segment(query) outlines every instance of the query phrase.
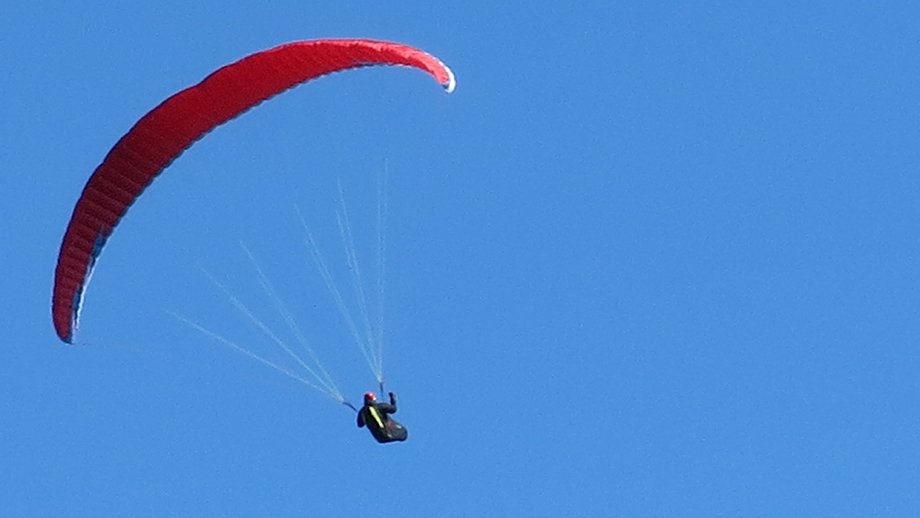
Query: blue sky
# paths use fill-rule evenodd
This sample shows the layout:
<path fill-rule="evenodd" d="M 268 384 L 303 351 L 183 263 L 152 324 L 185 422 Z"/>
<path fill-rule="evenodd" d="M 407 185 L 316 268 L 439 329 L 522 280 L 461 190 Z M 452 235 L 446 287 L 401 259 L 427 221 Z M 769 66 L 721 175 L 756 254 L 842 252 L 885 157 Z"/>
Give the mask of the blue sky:
<path fill-rule="evenodd" d="M 3 255 L 0 307 L 0 514 L 7 516 L 338 516 L 358 514 L 417 516 L 907 516 L 918 513 L 920 411 L 918 294 L 920 8 L 908 2 L 755 2 L 509 3 L 225 2 L 218 4 L 93 2 L 70 6 L 38 1 L 0 7 L 0 179 Z M 209 134 L 172 165 L 131 209 L 105 248 L 86 296 L 77 347 L 58 343 L 50 321 L 51 274 L 67 221 L 87 177 L 121 135 L 150 108 L 226 63 L 283 42 L 326 37 L 385 38 L 419 47 L 442 59 L 457 75 L 458 89 L 450 96 L 419 71 L 380 68 L 333 75 L 286 93 Z M 373 266 L 377 178 L 388 177 L 385 369 L 389 387 L 401 395 L 399 418 L 411 431 L 407 443 L 381 446 L 355 427 L 352 411 L 197 332 L 168 313 L 172 311 L 265 355 L 278 354 L 201 271 L 212 273 L 272 327 L 284 330 L 239 243 L 245 243 L 309 334 L 315 349 L 347 397 L 357 401 L 375 382 L 310 262 L 295 208 L 300 207 L 336 275 L 346 272 L 335 220 L 340 181 L 363 263 Z"/>

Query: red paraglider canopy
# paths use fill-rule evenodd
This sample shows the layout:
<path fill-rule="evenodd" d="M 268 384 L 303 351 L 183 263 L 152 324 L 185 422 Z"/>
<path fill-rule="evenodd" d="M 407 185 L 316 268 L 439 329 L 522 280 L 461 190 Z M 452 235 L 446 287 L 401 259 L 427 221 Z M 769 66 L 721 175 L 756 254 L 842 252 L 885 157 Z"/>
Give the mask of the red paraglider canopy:
<path fill-rule="evenodd" d="M 219 69 L 197 84 L 175 94 L 145 115 L 115 145 L 90 177 L 77 203 L 63 239 L 55 272 L 52 306 L 53 319 L 57 335 L 65 342 L 72 342 L 83 290 L 94 263 L 110 234 L 129 207 L 160 172 L 205 133 L 261 102 L 299 84 L 332 72 L 373 65 L 397 65 L 413 67 L 428 72 L 450 93 L 456 84 L 452 72 L 436 58 L 420 50 L 400 44 L 378 41 L 350 39 L 293 42 L 253 54 Z"/>

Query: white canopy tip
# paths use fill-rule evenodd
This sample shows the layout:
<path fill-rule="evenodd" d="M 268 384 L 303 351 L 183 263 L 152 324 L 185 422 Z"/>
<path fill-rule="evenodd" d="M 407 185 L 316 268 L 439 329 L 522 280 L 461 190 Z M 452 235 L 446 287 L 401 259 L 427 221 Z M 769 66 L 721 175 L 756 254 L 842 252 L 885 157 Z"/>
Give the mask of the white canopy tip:
<path fill-rule="evenodd" d="M 442 64 L 448 75 L 448 81 L 443 85 L 447 93 L 451 93 L 455 90 L 456 86 L 456 79 L 454 74 L 450 68 Z"/>

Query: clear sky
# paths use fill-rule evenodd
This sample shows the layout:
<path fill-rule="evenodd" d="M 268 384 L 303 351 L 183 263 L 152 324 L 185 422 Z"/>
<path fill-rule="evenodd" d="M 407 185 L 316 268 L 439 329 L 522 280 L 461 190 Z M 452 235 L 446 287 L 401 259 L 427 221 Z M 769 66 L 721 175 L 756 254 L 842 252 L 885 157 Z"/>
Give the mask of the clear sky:
<path fill-rule="evenodd" d="M 0 6 L 0 258 L 0 516 L 349 516 L 458 517 L 481 516 L 916 516 L 920 511 L 920 293 L 920 177 L 920 7 L 914 2 L 431 2 L 49 2 L 40 0 Z M 52 273 L 67 220 L 86 180 L 114 143 L 150 108 L 226 63 L 284 42 L 331 37 L 381 38 L 417 46 L 439 57 L 457 73 L 458 89 L 449 96 L 422 72 L 405 69 L 360 70 L 326 77 L 283 94 L 207 135 L 164 172 L 134 205 L 108 242 L 87 292 L 76 346 L 59 343 L 49 317 Z M 293 313 L 340 389 L 354 402 L 376 383 L 310 260 L 296 206 L 309 224 L 334 275 L 349 287 L 335 217 L 341 184 L 362 269 L 375 271 L 377 182 L 385 171 L 388 185 L 384 369 L 411 437 L 404 443 L 378 446 L 344 406 L 193 329 L 170 312 L 294 368 L 210 280 L 207 271 L 273 329 L 294 343 L 240 244 L 244 243 Z"/>

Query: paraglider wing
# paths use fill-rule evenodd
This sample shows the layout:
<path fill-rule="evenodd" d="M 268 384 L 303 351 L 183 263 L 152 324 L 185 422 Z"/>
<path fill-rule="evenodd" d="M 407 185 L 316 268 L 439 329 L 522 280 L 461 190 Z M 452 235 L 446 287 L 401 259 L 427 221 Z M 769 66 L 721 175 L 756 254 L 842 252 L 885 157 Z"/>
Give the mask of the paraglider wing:
<path fill-rule="evenodd" d="M 72 341 L 83 291 L 96 258 L 113 230 L 128 208 L 160 172 L 205 133 L 261 102 L 290 88 L 314 78 L 337 71 L 373 65 L 397 65 L 413 67 L 428 72 L 450 93 L 455 87 L 454 75 L 443 63 L 427 53 L 405 45 L 371 40 L 317 40 L 290 43 L 254 54 L 219 69 L 197 84 L 175 94 L 145 115 L 115 145 L 90 177 L 76 205 L 63 239 L 55 272 L 52 306 L 52 315 L 57 334 L 65 343 Z"/>

